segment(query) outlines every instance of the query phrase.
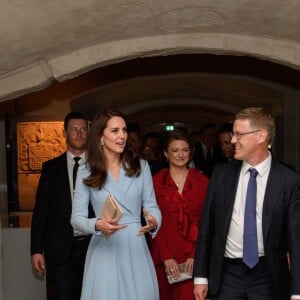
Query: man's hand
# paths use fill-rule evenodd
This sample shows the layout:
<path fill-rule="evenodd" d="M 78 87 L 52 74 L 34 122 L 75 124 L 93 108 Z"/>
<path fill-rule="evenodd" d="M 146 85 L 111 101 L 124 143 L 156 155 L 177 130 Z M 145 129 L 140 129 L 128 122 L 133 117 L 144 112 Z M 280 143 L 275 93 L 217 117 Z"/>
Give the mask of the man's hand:
<path fill-rule="evenodd" d="M 45 262 L 44 255 L 39 253 L 35 253 L 37 254 L 33 254 L 31 260 L 33 270 L 34 270 L 38 272 L 43 274 L 45 270 Z"/>
<path fill-rule="evenodd" d="M 194 295 L 196 300 L 205 300 L 207 296 L 208 290 L 208 285 L 206 284 L 195 284 L 194 287 Z"/>

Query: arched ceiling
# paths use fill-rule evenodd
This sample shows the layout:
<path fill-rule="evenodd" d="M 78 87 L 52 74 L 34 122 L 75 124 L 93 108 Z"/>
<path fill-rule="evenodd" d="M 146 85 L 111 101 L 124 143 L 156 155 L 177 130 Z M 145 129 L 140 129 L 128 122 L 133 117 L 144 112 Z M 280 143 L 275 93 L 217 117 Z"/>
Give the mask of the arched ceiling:
<path fill-rule="evenodd" d="M 281 107 L 282 93 L 277 90 L 246 78 L 229 75 L 224 75 L 201 73 L 175 73 L 162 75 L 139 77 L 108 84 L 101 86 L 85 95 L 71 101 L 71 107 L 75 110 L 84 111 L 91 119 L 95 113 L 104 109 L 114 107 L 120 109 L 134 121 L 138 122 L 142 128 L 146 128 L 156 123 L 182 123 L 198 129 L 202 123 L 211 122 L 215 122 L 218 124 L 231 120 L 233 115 L 243 107 L 255 105 L 262 105 L 275 113 L 280 113 Z"/>
<path fill-rule="evenodd" d="M 57 80 L 62 81 L 75 77 L 86 72 L 109 64 L 145 56 L 149 56 L 191 53 L 206 53 L 248 55 L 276 62 L 296 69 L 300 69 L 300 2 L 296 0 L 281 0 L 265 1 L 243 0 L 239 1 L 233 0 L 214 1 L 174 0 L 159 1 L 151 0 L 117 0 L 113 1 L 97 0 L 72 1 L 68 0 L 38 1 L 34 0 L 20 1 L 5 1 L 1 1 L 0 20 L 0 101 L 11 99 L 48 86 Z"/>
<path fill-rule="evenodd" d="M 191 130 L 198 129 L 203 123 L 214 122 L 218 125 L 232 119 L 234 113 L 246 106 L 262 105 L 270 110 L 276 115 L 282 115 L 282 104 L 285 91 L 282 87 L 297 88 L 300 84 L 299 71 L 268 62 L 246 57 L 205 55 L 180 55 L 161 57 L 143 58 L 99 68 L 62 83 L 54 84 L 46 89 L 28 94 L 16 99 L 0 103 L 0 112 L 6 111 L 10 117 L 28 117 L 41 119 L 44 115 L 51 119 L 63 119 L 64 115 L 69 109 L 83 111 L 91 118 L 98 112 L 106 108 L 116 108 L 122 110 L 128 117 L 128 121 L 137 121 L 146 132 L 156 124 L 173 123 L 183 124 Z"/>
<path fill-rule="evenodd" d="M 300 0 L 277 0 L 269 1 L 247 0 L 200 1 L 188 0 L 124 0 L 38 1 L 34 0 L 18 1 L 5 1 L 1 2 L 0 19 L 0 116 L 49 116 L 61 119 L 70 108 L 86 112 L 90 116 L 106 107 L 115 107 L 124 111 L 130 120 L 137 121 L 145 128 L 164 122 L 180 122 L 196 128 L 208 120 L 220 123 L 229 120 L 236 111 L 248 105 L 263 105 L 276 114 L 281 113 L 284 90 L 279 86 L 286 86 L 300 90 Z"/>

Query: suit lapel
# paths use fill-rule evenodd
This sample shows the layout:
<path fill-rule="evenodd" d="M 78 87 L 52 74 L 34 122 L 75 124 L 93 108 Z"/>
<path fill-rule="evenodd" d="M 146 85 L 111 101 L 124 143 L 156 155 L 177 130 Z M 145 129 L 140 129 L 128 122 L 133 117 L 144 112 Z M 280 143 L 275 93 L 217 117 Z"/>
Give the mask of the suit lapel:
<path fill-rule="evenodd" d="M 66 199 L 68 204 L 68 206 L 69 204 L 71 209 L 72 202 L 70 185 L 68 173 L 67 164 L 67 156 L 65 152 L 61 157 L 60 163 L 59 166 L 59 170 L 58 175 L 60 178 L 59 182 L 61 182 L 61 189 L 64 190 L 64 194 L 66 195 Z"/>
<path fill-rule="evenodd" d="M 266 187 L 263 206 L 262 221 L 262 229 L 263 231 L 264 239 L 267 238 L 269 232 L 270 226 L 272 219 L 272 211 L 280 194 L 282 187 L 282 177 L 280 173 L 278 171 L 276 167 L 276 162 L 272 161 L 271 167 Z"/>
<path fill-rule="evenodd" d="M 233 172 L 225 172 L 228 174 L 233 174 L 227 177 L 225 173 L 225 178 L 224 182 L 225 186 L 224 190 L 225 204 L 224 212 L 226 213 L 225 218 L 224 229 L 225 235 L 223 236 L 227 236 L 231 220 L 234 205 L 237 188 L 240 173 L 241 169 L 241 163 L 237 163 L 233 165 Z"/>

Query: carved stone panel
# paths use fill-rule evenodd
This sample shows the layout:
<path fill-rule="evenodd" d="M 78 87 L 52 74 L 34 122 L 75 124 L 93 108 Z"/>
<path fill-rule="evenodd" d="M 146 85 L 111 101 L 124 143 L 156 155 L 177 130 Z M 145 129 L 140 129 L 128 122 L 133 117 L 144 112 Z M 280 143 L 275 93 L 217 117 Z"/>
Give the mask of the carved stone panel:
<path fill-rule="evenodd" d="M 18 199 L 21 211 L 22 210 L 26 210 L 24 211 L 33 210 L 37 186 L 39 181 L 40 175 L 40 173 L 36 174 L 32 174 L 26 173 L 28 174 L 18 174 Z"/>
<path fill-rule="evenodd" d="M 21 122 L 17 124 L 17 154 L 18 166 L 17 164 L 18 172 L 18 198 L 20 210 L 28 211 L 33 209 L 34 205 L 36 191 L 43 162 L 58 156 L 66 150 L 65 140 L 63 134 L 63 122 Z"/>

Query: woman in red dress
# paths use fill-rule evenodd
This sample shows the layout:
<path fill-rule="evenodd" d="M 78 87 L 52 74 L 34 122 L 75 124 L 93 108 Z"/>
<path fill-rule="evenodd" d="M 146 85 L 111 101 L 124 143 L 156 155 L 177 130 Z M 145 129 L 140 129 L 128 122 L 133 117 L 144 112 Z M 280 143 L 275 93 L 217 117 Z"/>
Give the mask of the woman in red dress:
<path fill-rule="evenodd" d="M 182 132 L 173 132 L 168 139 L 164 151 L 164 153 L 169 163 L 169 169 L 163 169 L 153 177 L 154 186 L 158 204 L 162 213 L 162 226 L 156 237 L 151 242 L 151 247 L 152 255 L 155 265 L 158 279 L 160 295 L 160 300 L 194 300 L 193 289 L 193 280 L 190 279 L 171 284 L 168 283 L 167 275 L 174 279 L 178 279 L 180 275 L 179 268 L 179 264 L 185 263 L 185 272 L 192 275 L 196 240 L 198 235 L 198 228 L 208 184 L 208 178 L 195 168 L 189 168 L 189 164 L 193 155 L 193 144 L 189 137 Z"/>

